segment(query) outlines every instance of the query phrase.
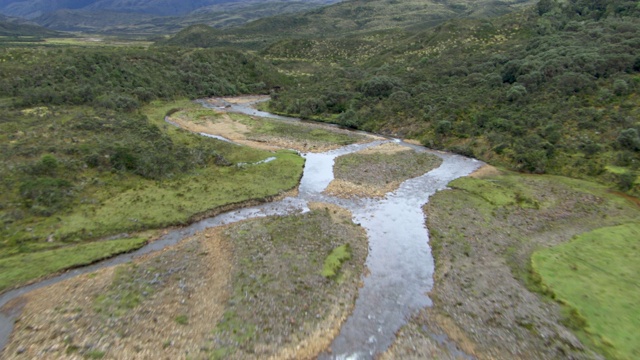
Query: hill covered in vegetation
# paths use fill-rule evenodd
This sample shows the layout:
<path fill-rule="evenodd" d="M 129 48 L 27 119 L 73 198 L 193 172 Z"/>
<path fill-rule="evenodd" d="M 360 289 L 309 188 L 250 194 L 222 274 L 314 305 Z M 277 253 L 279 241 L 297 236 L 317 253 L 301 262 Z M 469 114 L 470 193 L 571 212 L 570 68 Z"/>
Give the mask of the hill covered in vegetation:
<path fill-rule="evenodd" d="M 39 47 L 32 44 L 28 48 L 16 45 L 0 49 L 0 108 L 3 114 L 0 125 L 0 266 L 4 275 L 0 291 L 30 279 L 23 274 L 40 266 L 14 266 L 26 254 L 65 247 L 69 253 L 58 269 L 87 262 L 76 257 L 85 247 L 75 245 L 106 236 L 188 222 L 194 216 L 220 206 L 276 195 L 295 186 L 301 174 L 303 159 L 291 152 L 276 153 L 240 147 L 181 131 L 165 123 L 165 116 L 180 109 L 201 109 L 184 98 L 267 92 L 272 86 L 289 83 L 272 66 L 255 57 L 231 50 L 177 50 L 111 47 Z M 90 262 L 108 255 L 109 242 L 99 242 L 94 247 L 96 255 Z M 271 157 L 279 159 L 263 166 L 243 169 L 234 165 L 257 162 Z M 140 246 L 150 235 L 146 233 L 141 241 L 126 242 L 127 246 Z M 209 191 L 211 181 L 218 191 Z M 210 179 L 204 184 L 198 184 L 204 178 Z"/>
<path fill-rule="evenodd" d="M 206 42 L 189 43 L 189 36 L 194 30 L 188 28 L 171 39 L 160 43 L 164 45 L 189 46 L 231 46 L 258 49 L 282 39 L 342 37 L 380 32 L 414 31 L 429 28 L 453 18 L 485 18 L 514 11 L 524 6 L 534 3 L 530 0 L 496 2 L 484 0 L 478 1 L 457 0 L 435 1 L 398 1 L 376 0 L 368 1 L 349 0 L 302 13 L 287 14 L 264 18 L 249 23 L 244 26 L 228 28 L 221 32 L 211 29 Z"/>
<path fill-rule="evenodd" d="M 640 83 L 640 9 L 636 2 L 621 0 L 595 2 L 574 0 L 569 2 L 542 1 L 535 7 L 497 18 L 477 20 L 467 19 L 453 20 L 431 29 L 414 33 L 375 33 L 370 35 L 322 39 L 287 39 L 268 47 L 262 54 L 288 73 L 297 75 L 298 85 L 277 93 L 269 107 L 274 111 L 334 122 L 345 126 L 418 139 L 428 147 L 451 150 L 524 172 L 560 174 L 577 177 L 589 177 L 616 183 L 620 190 L 638 192 L 636 175 L 640 162 L 640 128 L 638 108 L 638 87 Z"/>
<path fill-rule="evenodd" d="M 0 15 L 0 36 L 5 37 L 17 37 L 21 36 L 38 37 L 53 37 L 61 35 L 58 32 L 44 28 L 35 24 L 30 23 L 20 19 L 8 17 Z"/>
<path fill-rule="evenodd" d="M 253 0 L 245 1 L 229 0 L 183 1 L 161 0 L 119 1 L 114 0 L 94 1 L 9 1 L 0 2 L 0 13 L 27 18 L 46 28 L 62 31 L 67 31 L 127 35 L 126 36 L 174 33 L 185 27 L 195 24 L 205 24 L 218 28 L 240 25 L 259 18 L 288 13 L 305 11 L 336 2 L 336 0 L 313 0 L 309 1 L 287 0 Z"/>

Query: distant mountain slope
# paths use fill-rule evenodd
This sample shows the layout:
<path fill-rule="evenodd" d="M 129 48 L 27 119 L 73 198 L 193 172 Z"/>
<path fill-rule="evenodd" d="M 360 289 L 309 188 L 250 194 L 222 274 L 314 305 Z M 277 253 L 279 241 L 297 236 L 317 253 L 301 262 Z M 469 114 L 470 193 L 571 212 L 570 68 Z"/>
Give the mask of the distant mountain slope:
<path fill-rule="evenodd" d="M 87 10 L 91 11 L 102 10 L 125 12 L 147 13 L 157 15 L 178 15 L 187 13 L 199 8 L 216 4 L 236 1 L 240 0 L 0 0 L 0 12 L 9 15 L 22 17 L 32 19 L 55 11 L 64 9 L 71 10 Z"/>
<path fill-rule="evenodd" d="M 0 12 L 6 15 L 20 17 L 28 19 L 33 19 L 46 13 L 65 8 L 68 9 L 78 9 L 88 5 L 96 1 L 97 0 L 0 0 Z"/>
<path fill-rule="evenodd" d="M 523 5 L 533 4 L 535 0 L 507 0 L 503 1 L 487 0 L 402 0 L 351 0 L 298 15 L 285 15 L 274 19 L 266 18 L 252 23 L 238 32 L 246 34 L 264 34 L 265 32 L 292 31 L 299 35 L 340 34 L 359 32 L 368 32 L 393 28 L 408 28 L 412 27 L 427 28 L 452 18 L 459 17 L 483 17 L 508 13 Z"/>
<path fill-rule="evenodd" d="M 464 17 L 481 18 L 512 12 L 520 8 L 533 4 L 536 0 L 507 0 L 503 1 L 487 0 L 472 1 L 468 0 L 347 0 L 333 5 L 320 8 L 303 13 L 287 14 L 259 19 L 241 27 L 230 28 L 222 33 L 212 31 L 205 42 L 190 43 L 192 29 L 186 29 L 163 44 L 182 46 L 223 46 L 234 44 L 249 48 L 262 47 L 279 39 L 290 38 L 314 38 L 341 37 L 392 29 L 413 30 L 427 29 L 451 19 Z M 203 34 L 204 28 L 196 28 L 201 40 L 207 38 Z"/>
<path fill-rule="evenodd" d="M 294 1 L 288 0 L 251 0 L 249 1 L 236 1 L 207 6 L 182 16 L 161 16 L 131 12 L 127 13 L 105 10 L 96 11 L 80 10 L 59 10 L 46 14 L 34 19 L 39 24 L 48 28 L 64 31 L 77 31 L 107 33 L 161 34 L 174 33 L 185 27 L 196 24 L 206 24 L 213 27 L 220 28 L 243 24 L 256 19 L 285 13 L 300 12 L 318 7 L 333 0 Z"/>
<path fill-rule="evenodd" d="M 2 15 L 0 15 L 0 36 L 8 36 L 13 37 L 17 36 L 46 37 L 58 36 L 59 33 L 25 21 L 21 19 L 13 18 Z"/>
<path fill-rule="evenodd" d="M 40 0 L 0 0 L 0 13 L 31 19 L 41 25 L 51 29 L 66 31 L 77 31 L 107 33 L 124 33 L 155 34 L 172 33 L 190 25 L 202 23 L 215 27 L 225 27 L 242 24 L 259 18 L 288 13 L 305 11 L 336 2 L 340 0 L 196 0 L 189 1 L 169 0 Z"/>

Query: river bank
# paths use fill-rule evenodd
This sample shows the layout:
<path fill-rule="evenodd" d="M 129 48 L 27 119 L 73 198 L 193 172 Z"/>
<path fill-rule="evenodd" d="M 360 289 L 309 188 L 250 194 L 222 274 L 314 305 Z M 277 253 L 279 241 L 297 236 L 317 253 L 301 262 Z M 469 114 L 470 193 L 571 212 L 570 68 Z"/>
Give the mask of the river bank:
<path fill-rule="evenodd" d="M 333 306 L 319 306 L 314 315 L 300 329 L 306 335 L 301 337 L 290 330 L 277 331 L 263 330 L 269 337 L 286 338 L 294 334 L 294 338 L 283 343 L 279 342 L 266 353 L 264 346 L 255 347 L 247 353 L 236 345 L 241 343 L 233 338 L 206 345 L 204 353 L 213 356 L 238 353 L 240 358 L 256 352 L 275 356 L 304 356 L 297 350 L 301 345 L 305 350 L 304 357 L 312 357 L 327 348 L 345 319 L 345 323 L 331 347 L 335 354 L 361 352 L 366 346 L 366 340 L 372 338 L 364 332 L 351 329 L 353 323 L 372 318 L 374 312 L 377 326 L 367 326 L 367 331 L 377 329 L 376 346 L 367 350 L 371 355 L 385 348 L 392 340 L 395 332 L 402 324 L 403 314 L 410 314 L 429 302 L 422 294 L 428 287 L 431 269 L 421 265 L 431 257 L 425 242 L 418 240 L 426 237 L 420 214 L 420 204 L 424 203 L 430 194 L 443 187 L 452 179 L 466 174 L 478 166 L 477 162 L 453 155 L 434 154 L 443 159 L 446 165 L 426 174 L 399 184 L 398 189 L 381 201 L 365 198 L 345 200 L 328 196 L 323 192 L 333 178 L 333 162 L 337 157 L 385 144 L 391 141 L 359 133 L 354 135 L 343 130 L 324 126 L 317 129 L 308 124 L 299 124 L 286 119 L 287 125 L 266 121 L 267 127 L 251 116 L 230 114 L 229 118 L 249 126 L 254 132 L 282 136 L 290 135 L 294 142 L 305 144 L 305 138 L 342 143 L 348 141 L 351 145 L 339 147 L 332 146 L 333 150 L 304 153 L 307 162 L 298 193 L 281 201 L 235 211 L 208 218 L 182 229 L 171 231 L 147 247 L 142 252 L 166 247 L 165 252 L 178 251 L 180 257 L 184 244 L 198 244 L 187 253 L 202 252 L 198 240 L 180 241 L 186 238 L 193 237 L 210 228 L 258 217 L 273 216 L 297 216 L 288 214 L 309 211 L 313 203 L 324 202 L 333 203 L 338 206 L 336 212 L 351 210 L 353 219 L 348 219 L 343 216 L 339 222 L 328 228 L 337 229 L 342 225 L 356 221 L 362 224 L 369 238 L 369 248 L 375 253 L 367 258 L 367 274 L 351 317 L 345 317 L 353 306 L 364 259 L 362 250 L 366 240 L 359 245 L 350 243 L 341 252 L 347 251 L 348 256 L 342 259 L 351 268 L 355 265 L 357 271 L 349 271 L 350 281 L 342 274 L 336 279 L 329 279 L 321 284 L 329 285 L 334 283 L 340 286 L 340 299 L 325 296 L 333 292 L 323 292 L 323 296 L 314 296 L 314 300 L 331 299 L 338 301 L 340 312 Z M 164 304 L 163 300 L 176 289 L 176 283 L 166 282 L 166 287 L 153 290 L 158 283 L 156 278 L 164 272 L 150 269 L 146 257 L 163 259 L 163 255 L 147 255 L 129 265 L 121 265 L 129 270 L 115 270 L 111 273 L 99 268 L 126 262 L 142 253 L 135 253 L 78 272 L 106 271 L 102 276 L 100 272 L 82 276 L 54 286 L 59 294 L 71 293 L 77 288 L 79 292 L 68 300 L 63 297 L 57 298 L 62 305 L 53 307 L 52 311 L 43 311 L 47 304 L 40 301 L 53 298 L 43 293 L 32 293 L 29 302 L 15 300 L 26 307 L 16 321 L 20 329 L 15 332 L 6 354 L 17 357 L 32 355 L 81 356 L 105 357 L 132 356 L 139 352 L 149 354 L 143 345 L 133 343 L 150 342 L 144 336 L 123 340 L 122 333 L 128 334 L 127 327 L 135 319 L 145 319 L 147 306 L 140 305 L 143 299 L 154 305 Z M 388 242 L 388 224 L 375 220 L 390 217 L 396 220 L 399 215 L 406 224 L 403 229 L 408 237 L 395 239 L 402 244 L 402 249 Z M 238 324 L 225 311 L 223 318 L 205 320 L 211 327 L 222 326 L 220 334 L 244 332 L 245 327 Z M 392 247 L 397 254 L 393 259 L 396 264 L 391 266 L 402 280 L 389 289 L 383 275 L 390 269 L 388 261 L 380 262 L 380 256 L 389 254 Z M 179 264 L 174 264 L 165 272 L 171 274 L 184 270 L 183 278 L 207 276 L 202 268 L 186 268 Z M 173 321 L 179 325 L 186 325 L 194 314 L 175 314 L 169 311 L 162 323 L 168 329 L 176 329 L 167 323 L 173 316 Z M 312 265 L 314 276 L 325 272 L 320 260 L 304 261 L 305 265 Z M 401 144 L 421 158 L 426 150 L 415 145 Z M 104 338 L 96 339 L 94 329 L 117 330 Z M 327 255 L 327 249 L 311 253 L 303 258 L 314 255 L 317 260 Z M 283 320 L 267 311 L 263 322 Z M 300 300 L 285 291 L 285 297 L 275 303 Z M 76 327 L 71 337 L 63 323 L 73 322 Z M 56 346 L 46 340 L 61 333 L 67 334 L 58 338 Z M 109 301 L 97 294 L 111 293 L 115 294 Z M 333 236 L 332 241 L 325 244 L 340 243 L 342 236 Z M 177 341 L 181 349 L 192 349 L 189 344 Z M 220 114 L 205 115 L 205 121 L 218 118 Z M 153 323 L 140 331 L 152 334 Z M 65 307 L 76 299 L 85 299 L 70 308 Z M 305 308 L 295 305 L 287 311 L 298 311 Z M 292 319 L 284 329 L 288 329 L 299 320 Z M 178 288 L 184 290 L 185 282 L 177 281 Z M 97 275 L 111 280 L 94 281 Z M 304 149 L 317 148 L 317 143 L 310 147 L 308 141 Z M 241 262 L 239 269 L 246 269 L 248 263 Z M 103 284 L 101 288 L 90 287 L 92 283 Z M 319 230 L 314 236 L 332 232 Z M 186 119 L 201 121 L 202 117 L 191 117 Z M 168 303 L 175 302 L 175 297 L 168 296 Z M 259 167 L 264 165 L 257 163 L 244 166 Z M 423 171 L 427 172 L 432 166 L 426 164 Z M 239 302 L 235 300 L 227 305 L 232 307 Z M 244 291 L 253 290 L 258 283 L 251 286 Z M 306 225 L 297 234 L 308 230 Z M 56 328 L 55 323 L 60 323 L 63 328 Z M 162 349 L 157 346 L 152 346 L 147 349 Z M 353 234 L 343 238 L 355 239 Z M 163 347 L 171 346 L 172 342 L 167 342 Z M 196 263 L 189 254 L 190 263 Z M 69 312 L 74 313 L 73 318 L 68 317 Z M 317 336 L 325 340 L 313 340 Z M 105 321 L 104 313 L 110 314 Z M 408 262 L 408 257 L 416 260 Z M 322 311 L 330 311 L 323 316 Z M 305 341 L 305 336 L 313 336 Z M 398 301 L 397 295 L 404 300 Z M 34 339 L 42 341 L 29 342 Z"/>
<path fill-rule="evenodd" d="M 399 333 L 396 341 L 383 359 L 435 357 L 445 359 L 515 359 L 550 358 L 602 359 L 581 334 L 585 326 L 576 323 L 571 311 L 549 298 L 531 275 L 531 256 L 534 251 L 571 241 L 574 236 L 599 228 L 621 223 L 637 221 L 640 212 L 635 204 L 608 192 L 606 188 L 590 183 L 558 177 L 514 174 L 487 167 L 473 178 L 455 180 L 449 186 L 453 189 L 437 193 L 424 208 L 436 262 L 433 290 L 429 293 L 435 304 L 420 311 Z"/>

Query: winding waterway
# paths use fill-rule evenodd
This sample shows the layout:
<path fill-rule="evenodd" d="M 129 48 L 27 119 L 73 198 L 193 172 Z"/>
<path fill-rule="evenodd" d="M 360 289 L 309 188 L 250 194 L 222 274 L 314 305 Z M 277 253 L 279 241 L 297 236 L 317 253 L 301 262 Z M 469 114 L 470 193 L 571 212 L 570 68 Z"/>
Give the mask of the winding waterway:
<path fill-rule="evenodd" d="M 448 153 L 436 152 L 397 140 L 377 140 L 368 143 L 349 145 L 329 152 L 301 154 L 306 160 L 298 196 L 226 213 L 194 223 L 187 227 L 171 231 L 158 240 L 132 253 L 124 254 L 103 262 L 66 272 L 56 277 L 5 293 L 0 298 L 0 309 L 9 302 L 33 290 L 106 267 L 124 263 L 142 255 L 160 250 L 205 229 L 252 218 L 295 213 L 308 211 L 307 204 L 312 201 L 330 202 L 349 209 L 353 215 L 353 220 L 366 230 L 369 241 L 369 252 L 366 264 L 371 274 L 363 278 L 364 286 L 360 289 L 354 309 L 331 346 L 331 351 L 320 358 L 349 359 L 368 359 L 388 348 L 395 338 L 395 333 L 414 312 L 432 303 L 427 295 L 433 284 L 434 263 L 428 243 L 429 236 L 426 228 L 422 207 L 435 192 L 444 189 L 450 181 L 469 174 L 482 165 L 479 161 Z M 333 179 L 333 165 L 336 157 L 392 141 L 420 152 L 429 152 L 442 158 L 443 162 L 439 167 L 423 175 L 403 182 L 397 190 L 388 194 L 382 199 L 357 198 L 348 200 L 328 196 L 322 193 Z M 19 310 L 0 315 L 0 351 L 6 346 Z M 291 121 L 297 120 L 259 111 L 247 105 L 227 104 L 226 111 L 239 112 L 255 116 Z"/>

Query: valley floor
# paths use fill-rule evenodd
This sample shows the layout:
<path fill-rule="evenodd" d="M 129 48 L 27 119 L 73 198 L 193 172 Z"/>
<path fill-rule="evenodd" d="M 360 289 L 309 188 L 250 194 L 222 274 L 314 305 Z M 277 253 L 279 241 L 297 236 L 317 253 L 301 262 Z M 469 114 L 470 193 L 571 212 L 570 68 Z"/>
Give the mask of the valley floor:
<path fill-rule="evenodd" d="M 8 306 L 23 309 L 2 358 L 111 358 L 145 359 L 150 358 L 269 358 L 288 359 L 313 358 L 328 348 L 353 307 L 365 269 L 368 241 L 362 228 L 352 223 L 351 214 L 338 206 L 321 203 L 309 203 L 309 213 L 250 220 L 201 232 L 173 246 L 118 267 L 108 268 L 32 292 Z M 553 358 L 602 359 L 599 339 L 610 336 L 588 329 L 591 319 L 582 317 L 581 310 L 561 306 L 552 299 L 554 291 L 532 267 L 531 258 L 535 252 L 571 241 L 576 236 L 599 228 L 637 222 L 640 212 L 637 204 L 592 183 L 559 177 L 514 174 L 486 166 L 470 176 L 452 181 L 450 189 L 436 193 L 424 208 L 436 269 L 431 297 L 434 305 L 418 312 L 397 334 L 397 339 L 381 359 L 516 359 Z M 171 120 L 195 132 L 222 131 L 225 137 L 264 148 L 273 141 L 279 146 L 295 144 L 300 151 L 318 151 L 337 147 L 344 141 L 358 142 L 364 139 L 338 131 L 339 137 L 304 125 L 294 131 L 283 131 L 272 123 L 257 124 L 251 117 L 225 114 L 195 116 L 188 112 L 176 112 Z M 353 172 L 336 178 L 328 191 L 341 196 L 378 196 L 415 174 L 397 164 L 416 160 L 425 172 L 439 164 L 438 159 L 411 155 L 390 143 L 342 158 Z M 336 276 L 321 275 L 337 248 L 347 249 Z M 390 178 L 379 183 L 369 182 L 372 173 L 382 173 Z M 613 355 L 620 339 L 610 338 Z M 324 142 L 310 141 L 320 135 Z"/>

